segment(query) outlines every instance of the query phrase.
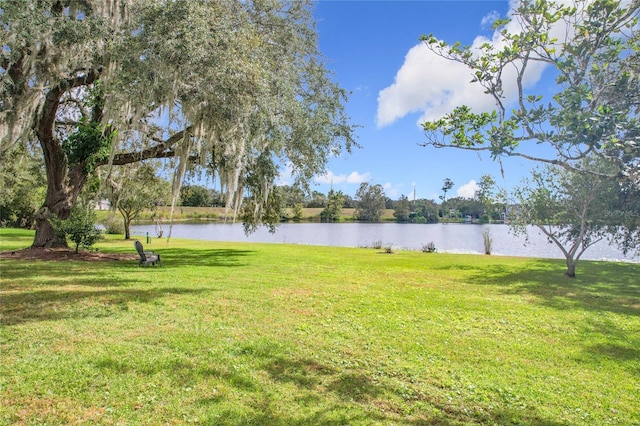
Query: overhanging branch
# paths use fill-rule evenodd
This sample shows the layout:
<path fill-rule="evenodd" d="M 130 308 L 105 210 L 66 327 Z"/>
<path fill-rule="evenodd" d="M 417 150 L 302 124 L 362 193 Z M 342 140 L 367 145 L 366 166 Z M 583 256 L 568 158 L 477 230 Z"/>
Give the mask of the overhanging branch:
<path fill-rule="evenodd" d="M 534 156 L 519 152 L 502 152 L 495 157 L 503 156 L 512 157 L 519 157 L 534 162 L 558 166 L 572 172 L 584 173 L 601 178 L 615 178 L 619 177 L 619 171 L 613 174 L 602 173 L 591 170 L 580 169 L 572 166 L 569 162 L 557 159 L 551 159 Z M 419 143 L 418 145 L 423 147 L 432 146 L 436 148 L 452 148 L 478 152 L 488 152 L 494 155 L 489 146 L 456 146 L 434 141 L 424 143 Z"/>
<path fill-rule="evenodd" d="M 176 133 L 164 141 L 156 145 L 143 150 L 117 154 L 109 161 L 108 159 L 100 162 L 96 165 L 104 165 L 108 164 L 119 165 L 123 165 L 154 158 L 171 158 L 177 155 L 176 153 L 172 148 L 186 137 L 190 137 L 192 129 L 191 125 L 183 130 Z"/>

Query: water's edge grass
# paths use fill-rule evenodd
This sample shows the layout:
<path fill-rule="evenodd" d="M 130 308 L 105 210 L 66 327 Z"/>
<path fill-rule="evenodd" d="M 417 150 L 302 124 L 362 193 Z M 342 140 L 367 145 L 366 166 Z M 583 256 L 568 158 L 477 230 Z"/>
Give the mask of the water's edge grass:
<path fill-rule="evenodd" d="M 169 243 L 155 239 L 150 248 L 162 253 L 163 267 L 137 268 L 137 261 L 71 262 L 0 260 L 0 348 L 1 424 L 77 424 L 366 425 L 376 424 L 431 425 L 499 424 L 564 425 L 640 424 L 640 264 L 583 261 L 577 279 L 564 278 L 562 261 L 556 260 L 397 251 L 387 255 L 383 250 L 251 243 L 228 243 L 172 239 Z M 29 231 L 1 229 L 0 250 L 16 250 L 30 245 L 33 234 Z M 96 245 L 101 252 L 134 254 L 133 243 L 111 237 Z"/>

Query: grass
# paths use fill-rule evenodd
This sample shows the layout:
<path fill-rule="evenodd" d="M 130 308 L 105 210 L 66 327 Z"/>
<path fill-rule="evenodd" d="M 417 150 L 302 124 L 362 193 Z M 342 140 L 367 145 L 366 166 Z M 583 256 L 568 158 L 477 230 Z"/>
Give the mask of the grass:
<path fill-rule="evenodd" d="M 379 425 L 622 425 L 640 424 L 640 265 L 582 261 L 577 279 L 564 278 L 562 261 L 402 251 L 387 255 L 379 250 L 271 244 L 206 242 L 172 239 L 169 244 L 156 239 L 148 248 L 162 253 L 163 268 L 137 268 L 137 261 L 67 262 L 0 260 L 1 382 L 0 424 L 58 424 Z M 30 245 L 32 232 L 4 229 L 0 231 L 0 250 L 12 250 Z M 99 251 L 133 253 L 133 243 L 111 238 L 98 244 Z"/>

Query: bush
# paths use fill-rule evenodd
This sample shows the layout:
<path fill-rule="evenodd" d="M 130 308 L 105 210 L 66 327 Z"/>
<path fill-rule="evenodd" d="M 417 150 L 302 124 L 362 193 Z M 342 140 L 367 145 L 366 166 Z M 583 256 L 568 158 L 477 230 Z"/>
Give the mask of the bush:
<path fill-rule="evenodd" d="M 119 235 L 123 235 L 125 230 L 124 231 L 124 226 L 122 217 L 116 216 L 118 215 L 111 214 L 100 221 L 100 224 L 104 226 L 104 231 L 106 234 Z"/>
<path fill-rule="evenodd" d="M 75 245 L 76 254 L 80 247 L 88 249 L 96 242 L 100 240 L 102 236 L 100 230 L 96 228 L 95 224 L 96 220 L 96 215 L 93 209 L 82 203 L 78 202 L 74 207 L 69 218 L 65 220 L 60 220 L 56 218 L 51 220 L 54 231 L 69 238 Z"/>
<path fill-rule="evenodd" d="M 432 241 L 427 244 L 424 244 L 422 247 L 422 251 L 428 253 L 433 253 L 437 251 L 437 250 L 433 241 Z"/>
<path fill-rule="evenodd" d="M 492 246 L 493 242 L 489 229 L 487 229 L 483 231 L 483 240 L 484 244 L 485 254 L 490 255 L 492 250 Z"/>

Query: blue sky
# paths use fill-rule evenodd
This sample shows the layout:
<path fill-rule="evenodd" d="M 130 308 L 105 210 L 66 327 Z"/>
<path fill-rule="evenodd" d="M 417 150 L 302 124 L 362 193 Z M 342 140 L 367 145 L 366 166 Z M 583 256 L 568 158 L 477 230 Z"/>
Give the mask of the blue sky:
<path fill-rule="evenodd" d="M 471 76 L 468 71 L 431 55 L 418 40 L 421 35 L 433 33 L 436 37 L 449 43 L 459 41 L 468 46 L 480 37 L 492 38 L 491 18 L 498 16 L 505 17 L 510 7 L 509 1 L 392 1 L 318 0 L 314 13 L 317 23 L 320 49 L 340 86 L 351 93 L 347 108 L 353 123 L 361 126 L 357 131 L 357 139 L 363 148 L 330 161 L 327 175 L 318 177 L 313 189 L 327 194 L 330 187 L 353 196 L 362 181 L 383 185 L 387 196 L 395 200 L 402 195 L 419 198 L 438 199 L 444 178 L 451 178 L 456 185 L 447 195 L 473 196 L 475 183 L 485 174 L 492 175 L 499 185 L 510 188 L 519 183 L 534 165 L 523 159 L 509 159 L 503 163 L 505 176 L 501 177 L 500 166 L 486 155 L 455 149 L 439 149 L 417 146 L 426 139 L 418 124 L 426 118 L 436 118 L 461 104 L 469 104 L 479 109 L 492 109 L 492 101 L 477 88 L 470 87 Z"/>

